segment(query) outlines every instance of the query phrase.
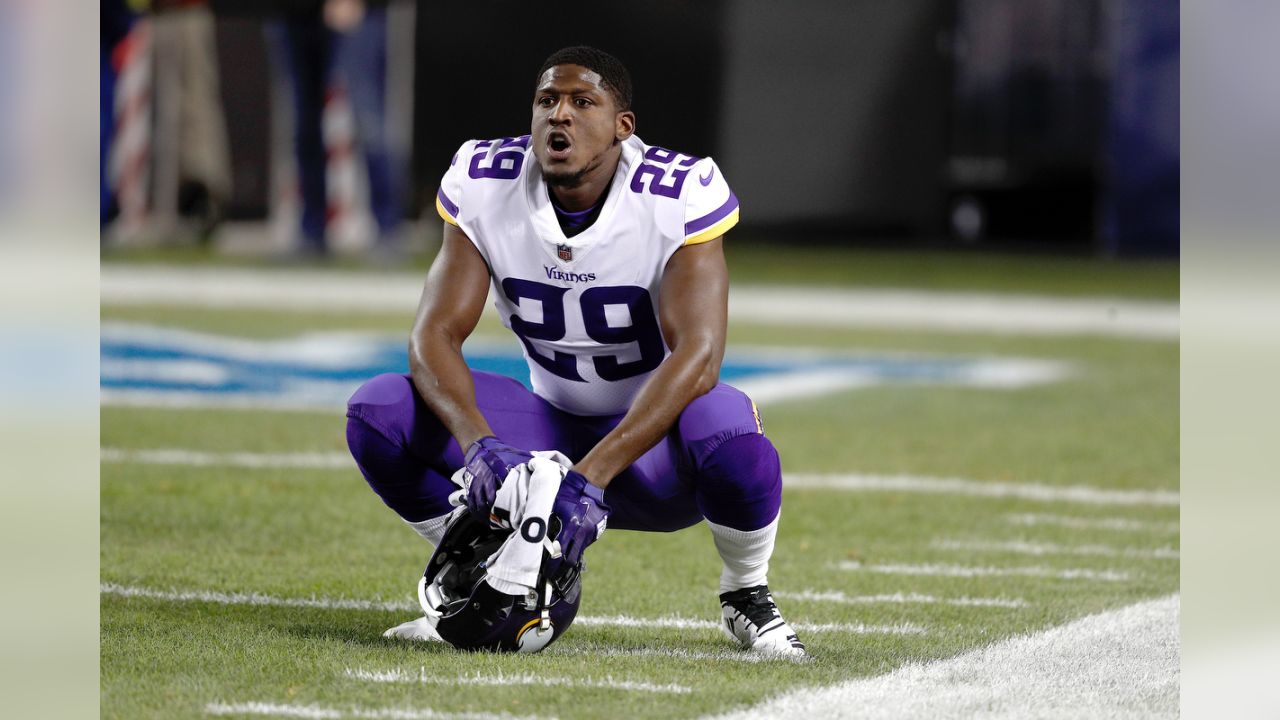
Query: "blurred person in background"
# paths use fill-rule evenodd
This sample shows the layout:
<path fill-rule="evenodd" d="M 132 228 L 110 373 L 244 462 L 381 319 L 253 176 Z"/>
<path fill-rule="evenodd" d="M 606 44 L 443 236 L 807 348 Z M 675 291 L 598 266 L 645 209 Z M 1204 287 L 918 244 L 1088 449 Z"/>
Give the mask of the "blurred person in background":
<path fill-rule="evenodd" d="M 105 226 L 112 218 L 118 202 L 122 222 L 117 234 L 125 241 L 145 237 L 168 242 L 184 234 L 180 222 L 184 217 L 195 220 L 195 235 L 204 241 L 223 216 L 232 190 L 228 138 L 220 93 L 215 40 L 215 21 L 208 0 L 107 0 L 101 6 L 101 102 L 102 186 L 100 222 Z"/>
<path fill-rule="evenodd" d="M 205 239 L 220 220 L 231 195 L 231 168 L 226 124 L 220 95 L 215 34 L 215 19 L 208 0 L 151 0 L 157 106 L 155 192 L 156 207 L 164 212 L 175 207 L 178 215 L 196 219 L 199 238 Z"/>
<path fill-rule="evenodd" d="M 128 34 L 134 19 L 134 14 L 123 0 L 101 0 L 100 9 L 100 226 L 104 226 L 115 214 L 114 190 L 108 178 L 108 152 L 111 145 L 115 129 L 115 93 L 118 74 L 118 63 L 115 57 L 116 49 Z M 0 32 L 10 31 L 7 22 Z M 1 48 L 8 43 L 0 43 Z"/>
<path fill-rule="evenodd" d="M 386 0 L 293 0 L 280 3 L 283 13 L 267 27 L 269 38 L 276 46 L 290 84 L 294 123 L 293 140 L 302 205 L 298 253 L 305 257 L 323 257 L 330 251 L 326 238 L 329 210 L 326 172 L 327 161 L 322 122 L 327 91 L 336 75 L 342 81 L 355 119 L 357 137 L 367 165 L 370 209 L 377 224 L 378 238 L 373 247 L 374 258 L 392 263 L 401 256 L 402 165 L 387 137 L 387 53 Z"/>

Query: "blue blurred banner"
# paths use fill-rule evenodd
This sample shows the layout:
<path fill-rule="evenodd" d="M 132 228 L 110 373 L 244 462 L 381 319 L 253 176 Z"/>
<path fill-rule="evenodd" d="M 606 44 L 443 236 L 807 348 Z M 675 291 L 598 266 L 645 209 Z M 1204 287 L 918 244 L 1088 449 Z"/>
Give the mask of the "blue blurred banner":
<path fill-rule="evenodd" d="M 1103 253 L 1110 256 L 1155 255 L 1177 255 L 1179 251 L 1180 158 L 1179 85 L 1179 3 L 1156 0 L 1121 0 L 1113 25 L 1113 72 L 1111 84 L 1106 149 L 1106 173 L 1101 238 Z"/>

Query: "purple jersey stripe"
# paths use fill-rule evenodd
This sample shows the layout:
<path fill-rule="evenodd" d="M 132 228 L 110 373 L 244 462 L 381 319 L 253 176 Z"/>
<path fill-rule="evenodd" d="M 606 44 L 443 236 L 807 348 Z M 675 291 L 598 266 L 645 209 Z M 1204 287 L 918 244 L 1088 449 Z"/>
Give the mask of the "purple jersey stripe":
<path fill-rule="evenodd" d="M 738 208 L 739 204 L 735 194 L 731 191 L 729 196 L 724 204 L 712 212 L 700 218 L 687 222 L 684 228 L 685 237 L 705 229 L 720 221 Z"/>
<path fill-rule="evenodd" d="M 443 207 L 452 217 L 457 218 L 459 210 L 458 206 L 451 201 L 444 193 L 442 188 L 440 188 L 437 194 L 437 198 Z"/>

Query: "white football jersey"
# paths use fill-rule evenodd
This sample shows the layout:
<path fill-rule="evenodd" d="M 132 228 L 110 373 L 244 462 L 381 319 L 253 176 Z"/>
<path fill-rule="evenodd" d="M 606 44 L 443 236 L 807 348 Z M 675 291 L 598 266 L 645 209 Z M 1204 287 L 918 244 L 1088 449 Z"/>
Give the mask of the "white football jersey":
<path fill-rule="evenodd" d="M 527 136 L 467 142 L 457 152 L 437 194 L 437 210 L 444 220 L 461 228 L 476 246 L 490 268 L 497 309 L 503 321 L 522 341 L 535 392 L 561 410 L 578 415 L 611 415 L 625 412 L 647 377 L 669 353 L 658 322 L 659 292 L 665 265 L 677 248 L 714 239 L 738 223 L 738 202 L 713 160 L 646 145 L 634 135 L 623 143 L 620 162 L 600 213 L 591 226 L 568 239 L 561 228 Z"/>

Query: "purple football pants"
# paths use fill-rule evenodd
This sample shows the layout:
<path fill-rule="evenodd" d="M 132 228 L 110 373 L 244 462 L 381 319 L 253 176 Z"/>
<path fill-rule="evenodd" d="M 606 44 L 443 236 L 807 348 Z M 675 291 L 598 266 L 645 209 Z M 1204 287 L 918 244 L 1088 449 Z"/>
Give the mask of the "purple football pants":
<path fill-rule="evenodd" d="M 739 530 L 756 530 L 769 524 L 778 515 L 781 499 L 781 472 L 777 450 L 763 434 L 752 401 L 739 390 L 722 383 L 688 405 L 666 437 L 610 483 L 604 497 L 611 507 L 610 528 L 650 531 L 675 531 L 704 519 Z M 366 382 L 349 400 L 347 438 L 351 451 L 367 482 L 386 504 L 408 522 L 416 522 L 439 516 L 451 510 L 447 497 L 457 489 L 449 479 L 463 464 L 463 452 L 445 427 L 426 406 L 407 375 L 382 374 Z M 530 450 L 559 450 L 575 461 L 580 459 L 620 422 L 623 416 L 587 417 L 563 413 L 510 377 L 473 370 L 477 405 L 497 436 L 510 445 Z"/>

